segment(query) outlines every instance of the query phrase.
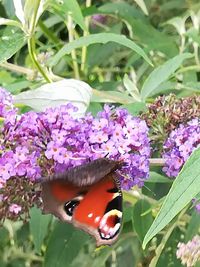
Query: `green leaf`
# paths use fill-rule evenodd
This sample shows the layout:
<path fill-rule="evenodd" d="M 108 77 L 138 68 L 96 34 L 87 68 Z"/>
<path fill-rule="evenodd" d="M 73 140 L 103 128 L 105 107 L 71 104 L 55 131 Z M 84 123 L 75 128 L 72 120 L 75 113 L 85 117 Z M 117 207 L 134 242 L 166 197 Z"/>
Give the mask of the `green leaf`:
<path fill-rule="evenodd" d="M 98 103 L 92 102 L 90 102 L 88 109 L 87 107 L 87 112 L 91 112 L 93 116 L 96 116 L 98 112 L 102 110 L 102 108 L 101 104 L 97 102 Z"/>
<path fill-rule="evenodd" d="M 193 238 L 199 231 L 200 229 L 200 217 L 199 213 L 195 210 L 192 214 L 191 218 L 188 225 L 185 237 L 185 241 L 187 242 Z"/>
<path fill-rule="evenodd" d="M 125 87 L 128 93 L 132 96 L 136 103 L 137 102 L 141 102 L 140 92 L 139 91 L 137 87 L 136 81 L 136 77 L 134 81 L 131 80 L 127 74 L 125 74 L 123 80 L 124 87 Z"/>
<path fill-rule="evenodd" d="M 131 206 L 126 205 L 126 203 L 123 203 L 123 223 L 125 223 L 131 221 L 132 221 L 133 213 L 133 208 L 132 204 Z"/>
<path fill-rule="evenodd" d="M 42 244 L 43 244 L 44 238 L 45 238 L 47 234 L 49 229 L 48 228 L 50 222 L 52 218 L 52 216 L 50 215 L 43 215 L 40 210 L 40 209 L 33 207 L 30 212 L 30 232 L 33 237 L 33 241 L 36 253 L 40 253 Z"/>
<path fill-rule="evenodd" d="M 115 91 L 109 91 L 97 90 L 93 89 L 93 93 L 92 97 L 91 102 L 108 103 L 114 103 L 129 104 L 134 102 L 134 100 L 133 98 L 129 96 L 124 93 L 119 92 Z"/>
<path fill-rule="evenodd" d="M 140 43 L 140 44 L 144 44 L 148 51 L 153 50 L 161 51 L 169 57 L 172 57 L 178 53 L 177 45 L 172 37 L 158 30 L 152 26 L 145 16 L 137 9 L 134 6 L 122 1 L 115 3 L 108 3 L 104 5 L 99 7 L 99 12 L 107 14 L 112 14 L 119 17 L 128 23 L 131 27 L 134 35 Z"/>
<path fill-rule="evenodd" d="M 119 44 L 111 42 L 110 42 L 106 44 L 95 44 L 87 48 L 87 60 L 86 62 L 90 69 L 91 69 L 95 66 L 104 66 L 102 67 L 108 66 L 110 62 L 109 62 L 108 58 L 112 59 L 112 61 L 119 48 Z M 107 33 L 111 33 L 120 34 L 122 30 L 123 26 L 123 24 L 122 23 L 118 23 L 111 27 Z"/>
<path fill-rule="evenodd" d="M 0 25 L 17 26 L 16 27 L 22 28 L 22 25 L 17 21 L 4 18 L 0 18 Z"/>
<path fill-rule="evenodd" d="M 148 15 L 148 11 L 144 1 L 142 0 L 135 0 L 135 1 L 137 4 L 146 15 Z"/>
<path fill-rule="evenodd" d="M 144 100 L 152 94 L 159 85 L 165 81 L 180 67 L 184 60 L 192 57 L 193 55 L 189 53 L 184 53 L 186 54 L 181 54 L 169 60 L 162 65 L 158 67 L 148 76 L 143 85 L 141 91 L 141 96 L 143 99 Z"/>
<path fill-rule="evenodd" d="M 197 29 L 192 28 L 188 30 L 186 34 L 188 37 L 189 37 L 194 41 L 192 42 L 196 42 L 200 47 L 200 37 Z"/>
<path fill-rule="evenodd" d="M 0 227 L 0 249 L 3 250 L 9 242 L 9 233 L 7 229 L 3 227 Z"/>
<path fill-rule="evenodd" d="M 172 183 L 173 181 L 173 180 L 168 178 L 165 176 L 153 171 L 150 171 L 150 175 L 149 179 L 146 180 L 145 183 Z"/>
<path fill-rule="evenodd" d="M 165 233 L 165 236 L 164 234 L 160 244 L 157 247 L 155 251 L 155 255 L 151 261 L 149 265 L 149 267 L 156 267 L 158 262 L 161 257 L 162 252 L 165 247 L 167 242 L 171 235 L 177 225 L 176 221 L 171 225 L 170 226 Z"/>
<path fill-rule="evenodd" d="M 55 1 L 53 0 L 52 3 L 52 4 L 54 7 L 58 12 L 63 14 L 63 17 L 66 17 L 66 13 L 70 13 L 75 22 L 84 30 L 87 30 L 87 28 L 85 24 L 84 18 L 82 14 L 81 9 L 77 1 L 75 0 L 65 0 L 61 1 L 57 0 Z"/>
<path fill-rule="evenodd" d="M 169 223 L 182 209 L 188 205 L 193 198 L 200 192 L 199 186 L 200 180 L 200 149 L 196 149 L 192 154 L 185 164 L 182 170 L 174 182 L 156 218 L 147 233 L 144 239 L 143 244 L 144 249 L 149 241 Z"/>
<path fill-rule="evenodd" d="M 65 55 L 71 53 L 72 50 L 85 46 L 92 45 L 90 44 L 102 43 L 104 44 L 110 42 L 114 42 L 124 46 L 131 49 L 137 53 L 145 59 L 148 63 L 152 65 L 152 63 L 145 53 L 143 49 L 141 48 L 134 42 L 123 35 L 120 35 L 112 33 L 100 33 L 96 34 L 92 34 L 84 37 L 80 37 L 80 38 L 65 45 L 63 47 L 56 55 L 52 57 L 49 61 L 50 66 L 52 66 L 56 65 L 61 58 Z"/>
<path fill-rule="evenodd" d="M 20 21 L 21 21 L 25 28 L 25 31 L 28 32 L 29 36 L 30 35 L 34 34 L 35 28 L 40 17 L 44 11 L 47 5 L 45 5 L 45 1 L 37 0 L 34 1 L 30 0 L 26 0 L 22 8 L 21 9 L 20 5 L 15 5 L 16 11 L 16 15 Z"/>
<path fill-rule="evenodd" d="M 0 39 L 0 63 L 4 62 L 5 61 L 14 55 L 17 51 L 21 49 L 21 47 L 25 44 L 26 40 L 26 36 L 25 35 L 22 31 L 17 28 L 13 28 L 9 26 L 8 26 L 4 32 Z"/>
<path fill-rule="evenodd" d="M 63 267 L 70 266 L 73 260 L 77 257 L 80 250 L 88 239 L 89 235 L 79 230 L 75 229 L 72 225 L 60 222 L 57 222 L 55 227 L 50 237 L 45 256 L 44 265 L 44 267 Z"/>
<path fill-rule="evenodd" d="M 128 112 L 134 116 L 136 116 L 140 114 L 141 112 L 145 112 L 147 109 L 146 104 L 142 102 L 136 102 L 134 103 L 121 105 L 121 108 L 124 108 L 128 110 Z"/>
<path fill-rule="evenodd" d="M 25 80 L 19 81 L 15 79 L 11 76 L 15 82 L 11 83 L 7 83 L 4 87 L 5 88 L 10 92 L 13 94 L 21 93 L 19 92 L 23 89 L 29 88 L 32 84 L 32 82 L 30 81 Z M 0 73 L 0 84 L 1 82 L 1 71 Z"/>
<path fill-rule="evenodd" d="M 145 200 L 140 200 L 135 204 L 133 212 L 133 220 L 134 228 L 136 231 L 138 235 L 140 240 L 142 241 L 146 233 L 153 221 L 153 218 L 151 212 L 145 213 L 147 211 L 151 208 L 151 205 Z"/>
<path fill-rule="evenodd" d="M 190 91 L 194 92 L 198 92 L 199 94 L 200 90 L 200 82 L 195 82 L 189 81 L 191 82 L 183 83 L 181 85 L 181 89 Z"/>

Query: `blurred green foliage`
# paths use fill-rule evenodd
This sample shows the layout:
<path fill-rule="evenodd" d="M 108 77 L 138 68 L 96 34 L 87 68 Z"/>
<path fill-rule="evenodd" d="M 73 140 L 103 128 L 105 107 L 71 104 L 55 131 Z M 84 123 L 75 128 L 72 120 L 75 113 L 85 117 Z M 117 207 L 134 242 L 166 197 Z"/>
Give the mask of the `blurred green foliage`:
<path fill-rule="evenodd" d="M 20 10 L 20 4 L 17 9 L 12 0 L 1 0 L 0 8 L 0 84 L 14 94 L 36 88 L 48 81 L 53 81 L 61 77 L 81 79 L 85 81 L 95 88 L 93 97 L 88 110 L 95 114 L 101 109 L 104 103 L 114 103 L 127 108 L 131 114 L 137 115 L 146 109 L 146 104 L 152 102 L 156 96 L 173 92 L 179 97 L 195 94 L 199 94 L 200 84 L 200 64 L 199 53 L 200 39 L 199 35 L 200 25 L 200 4 L 198 0 L 144 0 L 112 1 L 80 0 L 44 1 L 43 12 L 37 9 L 41 1 L 26 0 L 24 10 Z M 124 194 L 124 219 L 123 228 L 119 239 L 113 246 L 96 249 L 94 239 L 70 225 L 59 222 L 50 216 L 44 216 L 38 209 L 33 208 L 30 213 L 30 221 L 24 224 L 20 220 L 16 222 L 6 221 L 0 229 L 0 267 L 75 267 L 79 266 L 88 267 L 103 267 L 164 266 L 182 266 L 176 258 L 177 243 L 182 240 L 189 240 L 199 232 L 200 224 L 199 216 L 190 209 L 179 217 L 175 225 L 173 221 L 148 244 L 145 250 L 142 249 L 142 242 L 166 195 L 171 185 L 169 181 L 163 174 L 160 167 L 153 167 L 151 174 L 151 178 L 143 189 Z M 164 245 L 161 250 L 157 251 L 160 243 Z M 164 236 L 168 236 L 167 240 L 162 241 Z"/>

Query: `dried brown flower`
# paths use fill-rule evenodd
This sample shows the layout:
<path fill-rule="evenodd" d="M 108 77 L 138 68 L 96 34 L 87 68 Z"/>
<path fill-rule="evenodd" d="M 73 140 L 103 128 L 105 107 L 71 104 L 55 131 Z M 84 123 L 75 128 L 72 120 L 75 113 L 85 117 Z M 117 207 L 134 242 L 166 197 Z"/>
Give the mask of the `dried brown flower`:
<path fill-rule="evenodd" d="M 177 95 L 171 94 L 167 96 L 161 96 L 157 97 L 153 103 L 148 106 L 148 111 L 142 114 L 141 116 L 147 123 L 150 128 L 150 137 L 152 144 L 156 149 L 161 151 L 163 142 L 168 136 L 171 131 L 178 127 L 179 124 L 185 123 L 194 118 L 200 117 L 200 96 L 196 95 L 182 98 L 177 98 Z"/>

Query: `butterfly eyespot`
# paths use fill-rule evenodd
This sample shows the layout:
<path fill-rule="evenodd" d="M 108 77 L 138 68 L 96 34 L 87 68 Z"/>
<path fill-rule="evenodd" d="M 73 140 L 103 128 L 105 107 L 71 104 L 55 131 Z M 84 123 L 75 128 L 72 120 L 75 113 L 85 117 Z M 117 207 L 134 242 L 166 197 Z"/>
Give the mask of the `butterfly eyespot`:
<path fill-rule="evenodd" d="M 101 158 L 79 166 L 70 169 L 61 174 L 56 174 L 53 176 L 46 178 L 42 183 L 42 196 L 44 211 L 47 213 L 52 213 L 61 220 L 72 224 L 76 227 L 87 232 L 95 238 L 97 246 L 106 245 L 110 245 L 117 240 L 122 224 L 122 194 L 120 188 L 120 183 L 116 174 L 115 171 L 121 168 L 122 163 L 118 161 Z"/>
<path fill-rule="evenodd" d="M 66 203 L 65 202 L 64 209 L 65 211 L 68 216 L 72 216 L 75 208 L 79 205 L 80 201 L 76 200 L 72 200 L 70 201 Z"/>
<path fill-rule="evenodd" d="M 121 224 L 122 216 L 122 212 L 118 210 L 111 210 L 104 215 L 100 223 L 100 226 L 98 230 L 101 239 L 106 240 L 112 239 L 119 233 Z"/>

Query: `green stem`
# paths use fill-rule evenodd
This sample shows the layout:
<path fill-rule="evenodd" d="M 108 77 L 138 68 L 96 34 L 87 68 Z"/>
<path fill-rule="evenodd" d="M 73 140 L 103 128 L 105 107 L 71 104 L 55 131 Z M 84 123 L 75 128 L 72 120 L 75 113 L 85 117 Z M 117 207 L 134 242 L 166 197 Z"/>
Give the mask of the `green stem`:
<path fill-rule="evenodd" d="M 16 259 L 20 258 L 26 260 L 28 260 L 32 262 L 32 261 L 43 262 L 43 258 L 34 254 L 26 252 L 21 251 L 21 250 L 16 248 L 16 250 L 13 249 L 11 254 L 10 257 L 12 259 Z"/>
<path fill-rule="evenodd" d="M 198 56 L 199 52 L 198 54 L 199 46 L 197 43 L 193 43 L 194 53 L 195 57 L 195 61 L 198 67 L 199 65 L 200 67 L 199 54 Z"/>
<path fill-rule="evenodd" d="M 195 71 L 200 71 L 200 66 L 198 65 L 191 65 L 193 66 L 184 67 L 179 70 L 175 73 L 178 73 L 176 74 L 190 71 L 197 70 Z"/>
<path fill-rule="evenodd" d="M 73 64 L 74 74 L 76 79 L 80 79 L 79 70 L 77 60 L 76 51 L 74 50 L 72 50 L 71 55 Z M 67 28 L 68 30 L 69 42 L 72 42 L 74 39 L 73 35 L 73 31 L 72 18 L 70 14 L 68 14 Z"/>
<path fill-rule="evenodd" d="M 128 202 L 134 205 L 138 200 L 142 200 L 142 199 L 147 201 L 151 204 L 154 205 L 158 202 L 157 201 L 147 196 L 142 194 L 138 191 L 134 190 L 129 190 L 131 191 L 123 191 L 123 199 Z"/>
<path fill-rule="evenodd" d="M 166 161 L 165 159 L 161 158 L 150 158 L 149 161 L 150 165 L 153 166 L 164 166 Z"/>
<path fill-rule="evenodd" d="M 171 225 L 167 231 L 164 235 L 162 240 L 160 244 L 156 249 L 155 253 L 156 253 L 155 257 L 153 258 L 149 266 L 150 267 L 156 267 L 157 265 L 157 263 L 164 248 L 167 242 L 173 231 L 178 224 L 179 221 L 186 211 L 188 207 L 186 207 L 186 208 L 182 210 L 182 211 L 178 217 L 178 219 L 173 223 Z"/>
<path fill-rule="evenodd" d="M 28 40 L 28 46 L 29 54 L 34 64 L 37 69 L 48 83 L 51 83 L 52 82 L 45 72 L 42 67 L 37 60 L 36 54 L 35 51 L 35 44 L 34 37 L 30 38 Z"/>
<path fill-rule="evenodd" d="M 183 35 L 181 35 L 181 43 L 179 51 L 180 51 L 180 54 L 184 52 L 185 46 L 185 36 Z"/>
<path fill-rule="evenodd" d="M 87 52 L 87 46 L 84 46 L 82 49 L 81 64 L 81 71 L 84 71 L 85 67 Z M 88 31 L 90 18 L 88 17 L 85 18 L 85 24 L 87 29 L 88 30 L 84 31 L 83 35 L 84 37 L 88 35 L 89 32 Z M 86 0 L 86 8 L 90 7 L 92 3 L 92 0 Z"/>
<path fill-rule="evenodd" d="M 0 67 L 2 67 L 14 72 L 18 73 L 22 74 L 21 73 L 29 76 L 34 75 L 34 73 L 35 71 L 31 69 L 25 68 L 24 67 L 13 64 L 12 63 L 4 62 L 5 63 L 0 63 Z"/>
<path fill-rule="evenodd" d="M 31 37 L 32 37 L 35 31 L 36 21 L 37 15 L 41 0 L 35 0 L 35 8 L 34 13 L 32 19 L 30 23 L 30 29 L 29 33 Z"/>
<path fill-rule="evenodd" d="M 58 39 L 57 37 L 52 31 L 48 29 L 44 23 L 40 20 L 38 24 L 43 33 L 46 35 L 48 39 L 52 41 L 56 46 L 59 50 L 62 46 L 60 43 L 59 37 Z"/>

